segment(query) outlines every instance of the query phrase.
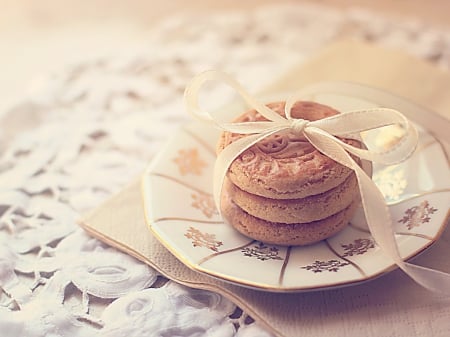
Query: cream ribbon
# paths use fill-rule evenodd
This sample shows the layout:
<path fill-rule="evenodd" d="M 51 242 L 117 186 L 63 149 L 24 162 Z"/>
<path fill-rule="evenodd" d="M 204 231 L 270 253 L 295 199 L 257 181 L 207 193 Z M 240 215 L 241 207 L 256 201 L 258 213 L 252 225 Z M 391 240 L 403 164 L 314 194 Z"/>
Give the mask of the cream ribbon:
<path fill-rule="evenodd" d="M 229 132 L 248 135 L 230 144 L 219 154 L 215 163 L 213 193 L 216 206 L 220 211 L 220 197 L 223 183 L 229 167 L 236 158 L 247 149 L 264 138 L 286 129 L 292 129 L 296 132 L 301 134 L 318 150 L 335 161 L 352 169 L 357 177 L 363 207 L 367 223 L 372 236 L 379 247 L 407 274 L 418 283 L 429 290 L 450 295 L 450 274 L 406 262 L 402 259 L 395 239 L 391 216 L 382 194 L 373 181 L 352 158 L 349 153 L 357 156 L 362 159 L 387 165 L 398 163 L 404 160 L 414 152 L 418 139 L 417 131 L 409 121 L 398 111 L 386 108 L 378 108 L 346 112 L 316 121 L 296 119 L 291 116 L 291 110 L 296 101 L 302 98 L 296 93 L 285 102 L 285 118 L 259 102 L 245 91 L 243 87 L 227 74 L 217 71 L 207 71 L 193 78 L 186 89 L 184 97 L 187 110 L 195 118 Z M 204 82 L 213 81 L 222 81 L 237 91 L 250 108 L 255 109 L 269 121 L 235 123 L 219 121 L 208 112 L 199 108 L 199 94 Z M 360 132 L 379 128 L 387 125 L 399 125 L 404 131 L 403 136 L 388 150 L 377 151 L 357 148 L 347 144 L 336 137 L 350 138 L 357 139 Z"/>

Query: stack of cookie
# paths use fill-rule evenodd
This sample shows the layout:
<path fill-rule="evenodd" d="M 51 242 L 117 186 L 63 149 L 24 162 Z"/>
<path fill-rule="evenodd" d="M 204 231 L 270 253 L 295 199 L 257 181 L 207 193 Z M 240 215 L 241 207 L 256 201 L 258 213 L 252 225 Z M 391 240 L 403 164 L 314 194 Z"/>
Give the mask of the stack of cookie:
<path fill-rule="evenodd" d="M 243 152 L 230 166 L 224 186 L 221 201 L 221 209 L 224 219 L 241 233 L 256 240 L 268 243 L 282 245 L 305 245 L 314 243 L 334 235 L 348 224 L 359 204 L 359 191 L 354 171 L 319 153 L 303 136 L 287 130 L 268 137 Z M 340 113 L 334 109 L 316 102 L 299 101 L 294 106 L 291 112 L 292 117 L 310 120 L 317 120 Z M 234 141 L 244 136 L 223 131 L 216 149 L 218 153 Z M 239 117 L 235 122 L 248 122 L 265 120 L 265 118 L 252 109 Z M 281 114 L 284 114 L 284 102 L 267 104 L 271 109 Z M 346 143 L 356 146 L 361 144 L 355 140 L 343 139 Z"/>

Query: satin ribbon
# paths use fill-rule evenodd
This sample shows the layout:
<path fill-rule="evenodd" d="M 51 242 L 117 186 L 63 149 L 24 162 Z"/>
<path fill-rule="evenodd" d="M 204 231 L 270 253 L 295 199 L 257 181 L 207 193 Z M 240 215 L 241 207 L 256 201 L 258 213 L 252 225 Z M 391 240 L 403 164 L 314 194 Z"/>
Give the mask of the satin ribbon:
<path fill-rule="evenodd" d="M 239 155 L 256 143 L 275 133 L 288 129 L 302 135 L 319 151 L 337 162 L 350 168 L 354 171 L 357 178 L 364 212 L 369 229 L 374 240 L 384 253 L 394 261 L 396 265 L 418 283 L 429 290 L 450 295 L 450 274 L 406 262 L 401 258 L 395 237 L 391 216 L 383 195 L 373 181 L 351 157 L 350 153 L 362 159 L 386 165 L 392 165 L 403 161 L 414 152 L 418 139 L 417 131 L 407 118 L 397 111 L 389 108 L 378 108 L 350 111 L 315 121 L 292 118 L 291 113 L 292 106 L 302 97 L 297 93 L 287 99 L 285 106 L 285 117 L 272 110 L 247 93 L 241 85 L 225 73 L 217 71 L 207 71 L 193 78 L 186 89 L 184 97 L 187 110 L 194 118 L 229 132 L 248 135 L 228 145 L 217 157 L 214 168 L 213 195 L 216 206 L 220 212 L 220 197 L 224 180 L 231 164 Z M 204 83 L 212 80 L 223 82 L 236 90 L 249 107 L 257 111 L 269 121 L 235 123 L 222 121 L 199 107 L 199 93 Z M 380 128 L 389 125 L 399 125 L 404 131 L 403 136 L 398 139 L 396 143 L 387 150 L 363 149 L 346 144 L 337 137 L 359 139 L 359 132 Z"/>

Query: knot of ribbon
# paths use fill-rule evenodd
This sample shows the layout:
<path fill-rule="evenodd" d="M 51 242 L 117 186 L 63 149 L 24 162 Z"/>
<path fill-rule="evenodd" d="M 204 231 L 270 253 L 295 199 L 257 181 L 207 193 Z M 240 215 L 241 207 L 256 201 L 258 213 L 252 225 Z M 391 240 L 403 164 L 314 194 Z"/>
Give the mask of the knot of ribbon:
<path fill-rule="evenodd" d="M 308 122 L 307 120 L 299 119 L 292 119 L 291 122 L 291 128 L 294 132 L 298 134 L 302 134 L 303 130 L 306 126 Z"/>
<path fill-rule="evenodd" d="M 217 157 L 214 168 L 213 195 L 218 210 L 220 211 L 220 197 L 227 172 L 234 160 L 247 149 L 270 135 L 288 129 L 302 135 L 319 151 L 330 158 L 354 171 L 357 179 L 366 221 L 372 236 L 377 244 L 394 263 L 419 284 L 430 290 L 450 295 L 450 274 L 406 262 L 402 259 L 395 239 L 391 216 L 382 193 L 360 165 L 353 160 L 351 154 L 367 161 L 390 165 L 405 161 L 414 151 L 418 141 L 418 133 L 412 124 L 398 111 L 388 108 L 377 108 L 349 111 L 314 121 L 293 118 L 291 114 L 292 106 L 301 99 L 301 91 L 287 98 L 283 117 L 246 92 L 242 86 L 226 73 L 212 70 L 200 74 L 193 78 L 186 88 L 184 98 L 187 111 L 196 119 L 229 132 L 247 135 L 226 146 Z M 255 110 L 268 120 L 266 121 L 242 122 L 222 122 L 217 116 L 201 109 L 199 105 L 200 90 L 207 81 L 221 81 L 235 90 L 251 109 Z M 390 149 L 370 149 L 355 147 L 344 142 L 337 137 L 360 140 L 359 133 L 374 129 L 395 124 L 403 129 L 403 134 Z"/>

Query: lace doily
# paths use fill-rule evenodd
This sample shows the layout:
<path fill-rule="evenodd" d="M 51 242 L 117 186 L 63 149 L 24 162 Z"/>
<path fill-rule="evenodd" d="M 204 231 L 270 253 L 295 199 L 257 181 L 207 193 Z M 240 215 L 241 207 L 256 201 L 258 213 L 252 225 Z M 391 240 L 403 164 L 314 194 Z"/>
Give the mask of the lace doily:
<path fill-rule="evenodd" d="M 324 7 L 284 5 L 272 7 L 262 7 L 252 12 L 188 14 L 172 17 L 159 24 L 149 35 L 144 47 L 110 57 L 86 60 L 50 76 L 4 118 L 2 128 L 8 128 L 11 114 L 24 124 L 16 125 L 15 137 L 1 140 L 4 145 L 0 166 L 0 328 L 3 336 L 117 336 L 272 336 L 237 307 L 217 294 L 183 287 L 162 278 L 151 268 L 87 236 L 75 223 L 81 214 L 94 208 L 137 176 L 166 140 L 169 134 L 188 119 L 182 104 L 182 93 L 187 82 L 197 73 L 211 68 L 224 70 L 232 74 L 251 91 L 261 88 L 329 42 L 344 37 L 353 37 L 405 50 L 445 68 L 450 68 L 450 31 L 439 30 L 419 22 L 390 20 L 362 10 L 343 11 Z M 207 100 L 217 106 L 228 99 L 220 90 L 210 87 Z"/>

